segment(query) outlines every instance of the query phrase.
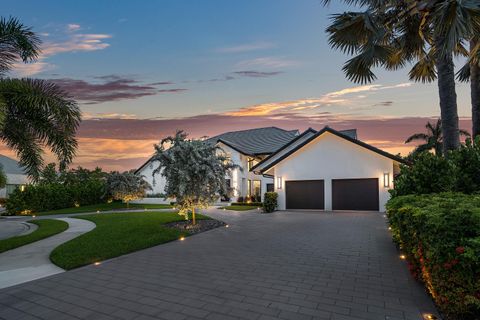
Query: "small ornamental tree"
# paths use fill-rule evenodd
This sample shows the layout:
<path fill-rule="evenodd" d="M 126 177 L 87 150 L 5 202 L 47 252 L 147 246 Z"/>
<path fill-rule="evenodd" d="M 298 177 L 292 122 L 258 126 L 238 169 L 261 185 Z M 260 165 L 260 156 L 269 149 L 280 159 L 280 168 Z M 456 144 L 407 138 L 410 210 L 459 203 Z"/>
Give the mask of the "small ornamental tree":
<path fill-rule="evenodd" d="M 152 189 L 149 183 L 143 179 L 143 176 L 137 175 L 132 172 L 126 172 L 122 173 L 118 172 L 112 172 L 107 176 L 106 190 L 107 195 L 115 200 L 121 200 L 125 203 L 127 203 L 127 208 L 130 201 L 145 197 L 146 191 Z"/>
<path fill-rule="evenodd" d="M 5 187 L 7 183 L 7 177 L 3 169 L 3 167 L 4 166 L 0 165 L 0 188 L 5 188 Z"/>
<path fill-rule="evenodd" d="M 221 195 L 226 194 L 228 190 L 226 182 L 226 176 L 230 170 L 239 166 L 233 164 L 219 147 L 205 141 L 192 139 L 187 141 L 187 134 L 182 131 L 178 131 L 175 136 L 170 136 L 162 140 L 159 144 L 154 146 L 156 151 L 152 161 L 158 160 L 159 166 L 153 171 L 153 175 L 160 173 L 164 177 L 166 182 L 165 191 L 165 198 L 175 198 L 177 206 L 180 215 L 184 215 L 186 220 L 189 220 L 189 212 L 192 216 L 192 223 L 196 225 L 195 212 L 195 208 L 206 208 L 213 203 Z"/>

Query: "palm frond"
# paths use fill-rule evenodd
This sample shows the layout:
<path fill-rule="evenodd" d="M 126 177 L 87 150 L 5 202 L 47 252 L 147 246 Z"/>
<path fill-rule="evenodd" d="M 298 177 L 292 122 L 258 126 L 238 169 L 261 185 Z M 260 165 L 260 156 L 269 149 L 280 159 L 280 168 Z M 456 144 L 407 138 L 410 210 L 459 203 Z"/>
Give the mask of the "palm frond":
<path fill-rule="evenodd" d="M 25 166 L 29 174 L 35 178 L 43 162 L 37 159 L 41 153 L 37 150 L 39 146 L 46 146 L 56 155 L 60 162 L 61 170 L 74 159 L 77 146 L 75 134 L 81 120 L 81 113 L 75 101 L 67 97 L 56 85 L 43 80 L 23 79 L 0 79 L 0 95 L 6 106 L 5 122 L 6 134 L 0 130 L 0 137 L 7 145 L 11 145 L 19 154 L 21 164 Z M 19 126 L 25 133 L 26 139 L 32 143 L 32 150 L 28 150 L 28 145 L 17 145 L 15 139 L 21 138 L 12 126 Z"/>
<path fill-rule="evenodd" d="M 39 46 L 41 42 L 39 38 L 32 30 L 21 23 L 18 19 L 10 17 L 9 19 L 4 18 L 0 18 L 0 75 L 2 75 L 6 72 L 11 69 L 12 65 L 20 58 L 25 63 L 33 61 L 37 58 L 40 52 Z"/>
<path fill-rule="evenodd" d="M 412 135 L 406 139 L 405 144 L 409 143 L 413 141 L 418 140 L 428 141 L 429 136 L 427 134 L 421 133 L 417 133 Z"/>

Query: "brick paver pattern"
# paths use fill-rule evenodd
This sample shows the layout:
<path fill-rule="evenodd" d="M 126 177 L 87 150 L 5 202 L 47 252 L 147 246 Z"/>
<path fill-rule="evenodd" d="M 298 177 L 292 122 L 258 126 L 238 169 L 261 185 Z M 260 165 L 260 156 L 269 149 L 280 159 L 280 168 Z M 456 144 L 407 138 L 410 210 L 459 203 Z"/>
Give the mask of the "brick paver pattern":
<path fill-rule="evenodd" d="M 0 319 L 133 319 L 137 320 L 156 319 L 260 319 L 369 319 L 422 319 L 422 313 L 435 313 L 435 308 L 421 285 L 415 282 L 408 273 L 405 262 L 400 260 L 387 228 L 384 216 L 380 213 L 357 212 L 353 213 L 278 212 L 273 214 L 239 213 L 212 210 L 210 214 L 229 223 L 229 228 L 224 227 L 190 237 L 183 241 L 176 241 L 107 261 L 98 266 L 89 266 L 43 279 L 0 290 Z"/>

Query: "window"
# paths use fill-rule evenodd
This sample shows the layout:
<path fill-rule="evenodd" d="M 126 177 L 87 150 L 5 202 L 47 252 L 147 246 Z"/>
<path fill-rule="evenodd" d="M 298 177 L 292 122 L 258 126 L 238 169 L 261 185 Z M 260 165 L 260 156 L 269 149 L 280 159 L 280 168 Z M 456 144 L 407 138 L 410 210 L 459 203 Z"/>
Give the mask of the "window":
<path fill-rule="evenodd" d="M 254 180 L 253 183 L 253 192 L 252 192 L 254 196 L 260 197 L 261 195 L 261 181 L 259 180 Z"/>
<path fill-rule="evenodd" d="M 274 192 L 274 185 L 273 183 L 269 183 L 266 185 L 267 191 L 268 192 Z"/>

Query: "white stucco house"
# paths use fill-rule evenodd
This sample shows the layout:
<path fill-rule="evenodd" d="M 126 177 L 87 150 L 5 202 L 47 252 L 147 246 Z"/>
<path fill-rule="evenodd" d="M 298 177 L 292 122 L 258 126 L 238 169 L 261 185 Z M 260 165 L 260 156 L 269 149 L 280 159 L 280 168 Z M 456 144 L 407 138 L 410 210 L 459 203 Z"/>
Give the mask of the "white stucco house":
<path fill-rule="evenodd" d="M 267 127 L 240 131 L 228 132 L 206 140 L 217 145 L 243 170 L 236 169 L 229 173 L 228 182 L 233 191 L 233 196 L 228 201 L 237 201 L 239 197 L 255 195 L 263 199 L 264 192 L 273 191 L 278 192 L 278 210 L 356 210 L 385 211 L 385 205 L 389 198 L 388 190 L 393 187 L 393 177 L 398 171 L 402 159 L 358 140 L 356 129 L 339 131 L 326 127 L 319 131 L 310 128 L 300 134 L 298 130 L 285 130 L 274 127 Z M 149 194 L 162 194 L 166 183 L 159 173 L 153 177 L 152 172 L 159 164 L 150 159 L 135 172 L 142 175 L 153 187 Z"/>
<path fill-rule="evenodd" d="M 308 129 L 293 140 L 252 168 L 253 173 L 274 176 L 275 190 L 278 194 L 278 206 L 280 210 L 292 209 L 335 210 L 352 210 L 385 211 L 385 205 L 390 196 L 388 190 L 393 187 L 393 178 L 399 171 L 399 166 L 402 159 L 363 142 L 348 134 L 326 127 L 319 131 Z"/>
<path fill-rule="evenodd" d="M 13 192 L 17 188 L 21 188 L 30 182 L 29 181 L 28 177 L 23 169 L 16 160 L 10 158 L 2 155 L 0 155 L 0 164 L 7 178 L 7 183 L 5 188 L 0 189 L 0 198 L 8 198 L 9 194 Z"/>
<path fill-rule="evenodd" d="M 205 141 L 218 145 L 234 163 L 242 169 L 234 169 L 227 178 L 227 182 L 232 190 L 233 195 L 229 201 L 236 201 L 240 197 L 252 196 L 253 195 L 263 198 L 263 194 L 268 191 L 273 191 L 274 183 L 272 176 L 254 173 L 250 169 L 264 159 L 276 151 L 299 135 L 299 130 L 285 130 L 275 127 L 266 127 L 239 131 L 227 132 L 210 138 Z M 148 193 L 152 195 L 159 194 L 163 194 L 165 186 L 165 182 L 162 176 L 158 173 L 154 178 L 153 172 L 159 163 L 150 159 L 135 172 L 143 176 L 154 188 Z"/>

